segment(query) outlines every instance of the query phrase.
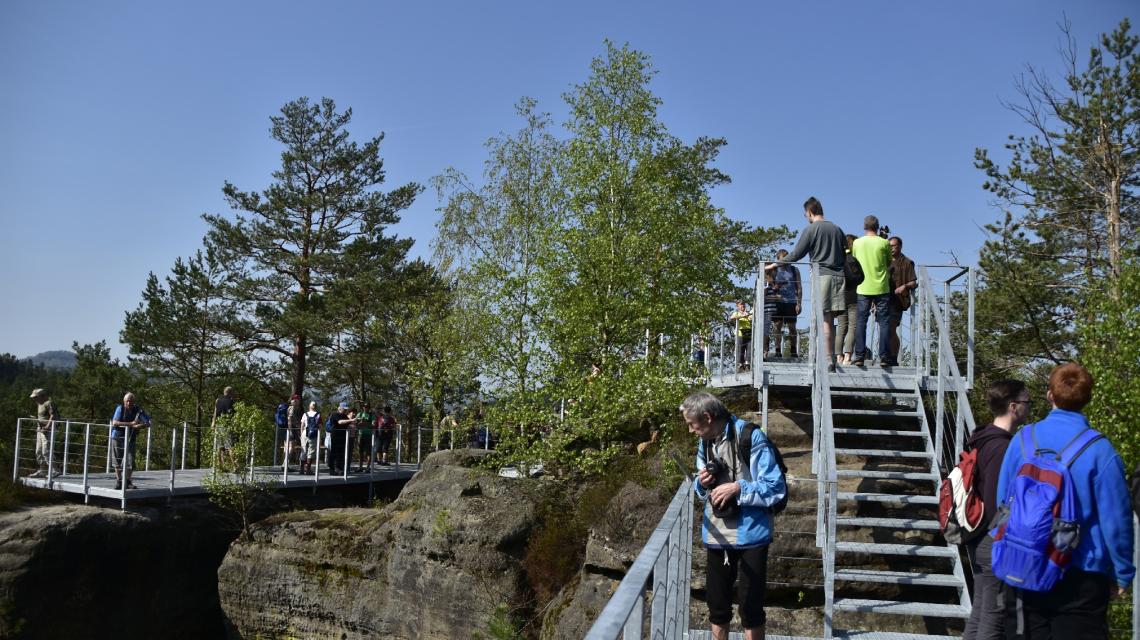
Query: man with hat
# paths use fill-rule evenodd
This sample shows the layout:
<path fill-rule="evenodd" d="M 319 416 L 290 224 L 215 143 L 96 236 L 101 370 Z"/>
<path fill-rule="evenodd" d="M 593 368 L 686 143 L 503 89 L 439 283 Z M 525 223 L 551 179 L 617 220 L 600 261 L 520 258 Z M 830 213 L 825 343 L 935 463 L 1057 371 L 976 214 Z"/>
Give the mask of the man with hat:
<path fill-rule="evenodd" d="M 335 475 L 344 473 L 346 466 L 347 443 L 349 427 L 355 421 L 351 415 L 348 401 L 341 401 L 338 406 L 337 411 L 330 417 L 329 424 L 331 428 L 331 439 L 329 449 L 329 464 L 330 474 Z"/>
<path fill-rule="evenodd" d="M 52 432 L 55 422 L 59 420 L 59 415 L 45 389 L 37 388 L 32 391 L 30 398 L 37 402 L 37 420 L 35 453 L 38 469 L 29 477 L 44 477 L 48 475 L 49 452 L 49 436 Z M 60 474 L 57 472 L 53 472 L 52 477 Z"/>

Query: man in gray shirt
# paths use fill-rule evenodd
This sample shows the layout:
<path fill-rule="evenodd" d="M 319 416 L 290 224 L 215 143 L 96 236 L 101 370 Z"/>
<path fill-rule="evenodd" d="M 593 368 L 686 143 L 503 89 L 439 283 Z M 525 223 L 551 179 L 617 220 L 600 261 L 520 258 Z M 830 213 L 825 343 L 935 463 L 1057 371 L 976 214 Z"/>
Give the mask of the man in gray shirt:
<path fill-rule="evenodd" d="M 825 343 L 829 361 L 828 371 L 835 372 L 834 335 L 833 319 L 835 314 L 844 313 L 846 307 L 844 297 L 845 234 L 837 225 L 825 219 L 821 203 L 813 196 L 804 203 L 804 212 L 809 224 L 802 233 L 794 249 L 785 257 L 767 265 L 765 269 L 774 269 L 783 264 L 795 262 L 810 254 L 810 261 L 818 273 L 814 300 L 814 304 L 821 305 L 824 319 L 821 336 Z"/>

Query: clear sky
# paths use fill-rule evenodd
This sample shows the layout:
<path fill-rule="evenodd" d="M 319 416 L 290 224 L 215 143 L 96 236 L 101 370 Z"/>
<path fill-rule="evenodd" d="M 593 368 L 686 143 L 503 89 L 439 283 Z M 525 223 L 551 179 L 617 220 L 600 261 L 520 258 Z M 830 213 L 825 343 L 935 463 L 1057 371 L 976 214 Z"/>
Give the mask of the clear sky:
<path fill-rule="evenodd" d="M 561 123 L 566 116 L 561 94 L 584 78 L 607 37 L 649 53 L 658 72 L 652 88 L 665 101 L 659 115 L 674 134 L 689 141 L 701 135 L 726 137 L 728 144 L 718 164 L 734 181 L 713 193 L 728 215 L 758 224 L 802 225 L 801 203 L 811 194 L 822 200 L 828 217 L 848 229 L 858 229 L 864 214 L 875 213 L 905 240 L 905 251 L 919 263 L 947 262 L 951 250 L 964 262 L 974 263 L 984 236 L 979 226 L 998 217 L 971 162 L 975 147 L 986 146 L 998 155 L 1007 135 L 1025 129 L 1001 101 L 1015 101 L 1014 81 L 1029 63 L 1059 72 L 1060 21 L 1069 16 L 1083 59 L 1097 34 L 1112 30 L 1124 16 L 1140 23 L 1140 3 L 1135 0 L 938 2 L 540 2 L 289 2 L 115 2 L 6 0 L 0 3 L 0 220 L 5 247 L 0 253 L 0 351 L 23 356 L 106 338 L 119 358 L 127 355 L 117 338 L 125 312 L 136 308 L 149 271 L 164 275 L 177 257 L 194 253 L 205 230 L 200 214 L 226 211 L 220 188 L 226 179 L 244 190 L 262 190 L 279 164 L 280 148 L 268 138 L 269 117 L 294 98 L 327 96 L 355 110 L 351 133 L 360 140 L 382 131 L 389 185 L 427 181 L 449 165 L 478 175 L 488 136 L 520 127 L 511 107 L 522 95 L 533 97 Z M 416 255 L 427 255 L 440 202 L 428 189 L 395 230 L 416 240 Z"/>

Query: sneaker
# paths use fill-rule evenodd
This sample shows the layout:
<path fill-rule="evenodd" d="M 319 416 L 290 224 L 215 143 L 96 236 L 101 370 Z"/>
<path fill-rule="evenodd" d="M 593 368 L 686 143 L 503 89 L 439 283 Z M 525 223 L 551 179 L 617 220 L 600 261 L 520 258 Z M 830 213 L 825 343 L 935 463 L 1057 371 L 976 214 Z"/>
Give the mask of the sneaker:
<path fill-rule="evenodd" d="M 115 490 L 122 490 L 122 486 L 121 482 L 116 482 L 115 486 L 114 487 Z"/>
<path fill-rule="evenodd" d="M 27 477 L 34 478 L 38 478 L 43 477 L 47 474 L 42 470 L 38 470 L 28 475 L 30 476 Z"/>
<path fill-rule="evenodd" d="M 836 366 L 834 363 L 829 365 L 827 369 L 828 373 L 836 373 Z"/>
<path fill-rule="evenodd" d="M 892 366 L 890 362 L 883 360 L 884 361 L 880 361 L 879 366 L 883 369 L 888 369 Z"/>
<path fill-rule="evenodd" d="M 137 486 L 132 482 L 133 483 L 128 483 L 126 488 L 129 489 L 134 490 L 132 489 L 137 489 Z"/>

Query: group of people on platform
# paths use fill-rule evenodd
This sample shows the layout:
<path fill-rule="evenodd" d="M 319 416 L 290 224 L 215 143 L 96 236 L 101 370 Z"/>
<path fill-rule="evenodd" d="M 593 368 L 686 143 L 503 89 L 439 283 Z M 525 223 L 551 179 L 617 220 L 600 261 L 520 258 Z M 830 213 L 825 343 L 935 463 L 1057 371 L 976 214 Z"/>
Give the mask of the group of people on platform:
<path fill-rule="evenodd" d="M 278 441 L 283 451 L 283 465 L 295 464 L 301 474 L 313 474 L 318 450 L 325 451 L 324 459 L 330 474 L 341 474 L 352 470 L 354 460 L 358 472 L 372 471 L 374 465 L 389 466 L 388 455 L 399 425 L 396 420 L 391 406 L 384 406 L 382 413 L 374 413 L 369 402 L 361 402 L 358 409 L 343 400 L 327 417 L 323 417 L 315 401 L 309 403 L 306 411 L 299 395 L 294 393 L 287 403 L 279 405 L 275 414 Z"/>
<path fill-rule="evenodd" d="M 299 395 L 294 394 L 288 403 L 281 403 L 275 414 L 278 441 L 284 453 L 284 464 L 295 464 L 300 473 L 313 474 L 318 449 L 324 452 L 324 460 L 330 474 L 341 474 L 355 462 L 357 471 L 371 470 L 374 465 L 389 466 L 389 451 L 399 427 L 391 406 L 385 406 L 383 412 L 376 414 L 366 401 L 357 409 L 342 401 L 326 418 L 321 413 L 316 402 L 310 402 L 306 412 Z M 115 410 L 110 422 L 109 458 L 116 477 L 115 490 L 138 488 L 132 481 L 137 435 L 151 424 L 151 418 L 139 405 L 134 393 L 127 392 Z M 35 455 L 37 468 L 28 477 L 60 476 L 60 467 L 51 468 L 50 436 L 61 418 L 46 389 L 36 388 L 29 397 L 37 403 L 35 438 Z M 224 420 L 235 413 L 235 390 L 227 385 L 215 403 L 211 426 L 216 435 L 217 462 L 233 465 L 234 433 Z"/>
<path fill-rule="evenodd" d="M 902 253 L 903 241 L 899 236 L 891 236 L 875 215 L 865 216 L 862 236 L 847 235 L 835 224 L 825 219 L 821 203 L 814 197 L 803 203 L 808 225 L 791 252 L 782 249 L 776 253 L 776 260 L 764 265 L 763 314 L 763 338 L 764 358 L 799 357 L 797 317 L 802 310 L 803 288 L 799 270 L 793 263 L 808 255 L 818 272 L 814 304 L 821 305 L 824 317 L 823 334 L 829 357 L 829 370 L 835 372 L 837 365 L 863 366 L 876 356 L 881 367 L 897 366 L 900 347 L 898 332 L 903 313 L 912 306 L 912 293 L 918 286 L 915 263 Z M 748 370 L 751 360 L 753 312 L 742 299 L 728 318 L 735 326 L 735 360 L 738 370 Z M 878 353 L 873 355 L 868 347 L 867 328 L 872 316 L 877 327 Z M 695 359 L 704 357 L 703 343 L 694 352 Z"/>

